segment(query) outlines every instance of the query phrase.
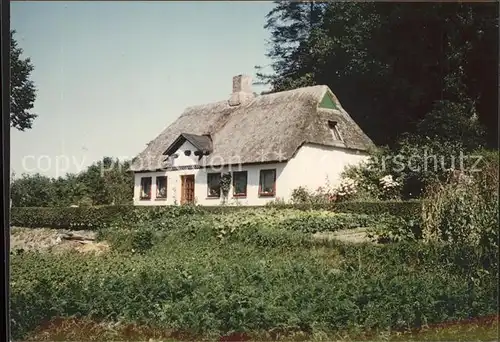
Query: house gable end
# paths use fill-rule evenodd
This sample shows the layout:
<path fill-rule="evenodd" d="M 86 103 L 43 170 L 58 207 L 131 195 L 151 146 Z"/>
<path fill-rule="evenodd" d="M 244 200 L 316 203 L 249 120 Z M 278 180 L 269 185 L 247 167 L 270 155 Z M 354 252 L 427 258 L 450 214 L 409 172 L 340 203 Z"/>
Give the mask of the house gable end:
<path fill-rule="evenodd" d="M 168 156 L 172 155 L 182 146 L 187 142 L 191 145 L 193 152 L 200 152 L 195 155 L 205 155 L 209 154 L 212 150 L 212 145 L 210 137 L 206 135 L 195 135 L 186 133 L 182 133 L 163 153 L 163 155 L 168 155 Z"/>
<path fill-rule="evenodd" d="M 183 145 L 186 140 L 184 136 L 181 134 L 163 153 L 163 155 L 170 156 L 174 155 L 177 150 Z"/>
<path fill-rule="evenodd" d="M 199 167 L 201 157 L 198 153 L 194 153 L 199 150 L 188 141 L 184 139 L 181 144 L 179 141 L 177 144 L 178 148 L 174 149 L 172 144 L 168 151 L 173 151 L 168 155 L 169 161 L 169 167 L 174 168 Z"/>

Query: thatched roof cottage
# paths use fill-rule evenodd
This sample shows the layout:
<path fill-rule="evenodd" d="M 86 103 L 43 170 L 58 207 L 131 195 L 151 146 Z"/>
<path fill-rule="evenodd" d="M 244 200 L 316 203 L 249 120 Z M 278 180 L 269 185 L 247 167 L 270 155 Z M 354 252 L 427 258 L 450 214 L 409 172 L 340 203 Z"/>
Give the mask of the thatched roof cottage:
<path fill-rule="evenodd" d="M 336 185 L 345 166 L 359 163 L 367 158 L 367 152 L 374 144 L 342 107 L 336 97 L 328 87 L 321 85 L 258 96 L 253 93 L 249 76 L 240 75 L 233 78 L 233 92 L 228 100 L 190 107 L 175 121 L 156 137 L 134 160 L 131 167 L 135 175 L 134 204 L 139 205 L 161 205 L 192 202 L 203 205 L 216 205 L 225 200 L 229 203 L 239 203 L 243 205 L 262 205 L 277 198 L 288 199 L 293 189 L 302 186 L 312 189 L 329 184 Z"/>

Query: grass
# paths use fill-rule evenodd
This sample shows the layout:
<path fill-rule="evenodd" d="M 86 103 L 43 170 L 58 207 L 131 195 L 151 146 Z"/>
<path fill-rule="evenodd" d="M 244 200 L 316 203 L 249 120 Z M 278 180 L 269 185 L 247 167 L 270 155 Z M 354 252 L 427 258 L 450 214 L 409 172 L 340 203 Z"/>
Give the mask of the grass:
<path fill-rule="evenodd" d="M 38 328 L 24 340 L 29 341 L 151 341 L 176 342 L 190 340 L 202 340 L 203 338 L 191 336 L 181 336 L 171 331 L 132 324 L 124 325 L 98 323 L 88 319 L 55 319 L 50 322 Z M 354 336 L 344 335 L 331 336 L 331 339 L 346 341 L 438 341 L 491 341 L 498 340 L 499 316 L 488 316 L 480 318 L 431 326 L 417 331 L 402 333 L 381 333 L 374 335 L 362 335 Z M 221 341 L 257 341 L 268 340 L 270 336 L 266 338 L 258 338 L 240 334 L 235 334 L 215 339 Z M 295 336 L 282 338 L 281 341 L 318 340 L 322 338 L 307 339 L 305 335 L 297 334 Z"/>
<path fill-rule="evenodd" d="M 494 341 L 498 340 L 499 334 L 499 316 L 496 315 L 477 318 L 454 323 L 437 324 L 416 332 L 394 335 L 389 340 L 398 341 Z"/>

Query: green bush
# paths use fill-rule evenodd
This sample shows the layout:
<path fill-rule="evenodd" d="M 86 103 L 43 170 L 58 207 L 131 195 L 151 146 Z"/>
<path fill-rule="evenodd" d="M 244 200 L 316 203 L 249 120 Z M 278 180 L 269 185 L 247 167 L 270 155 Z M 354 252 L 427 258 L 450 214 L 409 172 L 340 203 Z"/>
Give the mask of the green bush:
<path fill-rule="evenodd" d="M 307 203 L 274 205 L 273 208 L 282 209 L 313 210 L 326 210 L 341 213 L 348 213 L 374 215 L 387 214 L 406 217 L 415 216 L 419 216 L 421 212 L 421 201 L 417 200 L 411 200 L 409 201 L 373 201 L 361 202 L 354 201 L 350 202 L 346 202 L 315 204 Z"/>
<path fill-rule="evenodd" d="M 423 222 L 423 236 L 426 241 L 439 241 L 463 244 L 469 244 L 483 250 L 491 249 L 498 250 L 499 215 L 498 211 L 499 201 L 498 187 L 499 183 L 499 163 L 494 161 L 490 164 L 485 164 L 480 171 L 474 173 L 462 172 L 453 172 L 447 181 L 438 183 L 427 190 L 422 212 Z"/>
<path fill-rule="evenodd" d="M 288 204 L 275 205 L 270 207 L 220 206 L 209 207 L 201 206 L 112 206 L 86 207 L 70 207 L 32 208 L 16 207 L 11 209 L 11 222 L 12 226 L 29 227 L 38 227 L 94 230 L 114 224 L 127 225 L 154 221 L 159 219 L 167 221 L 185 216 L 189 217 L 206 214 L 225 215 L 238 214 L 240 218 L 254 212 L 272 209 L 277 210 L 300 210 L 304 211 L 315 210 L 325 210 L 334 212 L 372 215 L 387 214 L 406 217 L 420 214 L 420 202 L 416 201 L 403 202 L 399 201 L 387 201 L 385 202 L 349 202 L 317 204 L 298 204 L 294 205 Z"/>
<path fill-rule="evenodd" d="M 154 231 L 148 227 L 139 227 L 134 229 L 128 229 L 110 230 L 102 232 L 99 238 L 105 240 L 111 244 L 113 250 L 124 252 L 138 253 L 141 254 L 150 250 L 157 241 Z"/>
<path fill-rule="evenodd" d="M 311 191 L 304 187 L 298 187 L 292 191 L 290 200 L 292 204 L 297 204 L 302 205 L 300 204 L 319 205 L 326 205 L 332 202 L 332 190 L 325 187 L 320 187 L 315 191 Z"/>
<path fill-rule="evenodd" d="M 372 215 L 389 214 L 395 216 L 409 217 L 414 216 L 419 216 L 421 211 L 421 202 L 416 200 L 410 201 L 391 201 L 369 202 L 349 202 L 339 203 L 335 206 L 335 210 L 339 212 L 364 214 Z"/>
<path fill-rule="evenodd" d="M 127 205 L 123 206 L 116 206 L 74 207 L 39 207 L 33 208 L 15 207 L 11 209 L 11 225 L 23 227 L 38 227 L 59 228 L 81 230 L 79 229 L 95 230 L 109 225 L 118 220 L 121 222 L 132 223 L 138 223 L 150 221 L 159 218 L 173 218 L 185 215 L 202 214 L 204 211 L 194 206 L 155 206 L 147 207 L 131 206 Z"/>
<path fill-rule="evenodd" d="M 389 243 L 405 241 L 412 241 L 422 239 L 422 226 L 420 217 L 414 216 L 409 216 L 405 217 L 403 216 L 381 215 L 374 224 L 369 227 L 368 232 L 368 237 L 374 241 L 380 243 Z"/>
<path fill-rule="evenodd" d="M 287 230 L 299 231 L 305 233 L 332 232 L 343 229 L 351 229 L 363 227 L 367 227 L 377 221 L 377 217 L 361 214 L 347 214 L 325 215 L 319 215 L 314 212 L 306 212 L 305 214 L 297 217 L 290 217 L 280 222 L 278 227 Z"/>
<path fill-rule="evenodd" d="M 129 206 L 104 206 L 102 207 L 67 207 L 63 208 L 53 207 L 37 207 L 31 208 L 15 207 L 11 209 L 11 225 L 25 227 L 47 227 L 51 228 L 82 229 L 93 230 L 111 222 L 115 218 L 126 214 L 132 208 Z"/>

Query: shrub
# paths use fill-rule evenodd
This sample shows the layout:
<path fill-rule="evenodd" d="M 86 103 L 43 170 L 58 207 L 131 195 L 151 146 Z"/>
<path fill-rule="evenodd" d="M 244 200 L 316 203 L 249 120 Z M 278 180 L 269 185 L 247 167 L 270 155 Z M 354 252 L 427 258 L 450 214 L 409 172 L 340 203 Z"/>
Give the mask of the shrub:
<path fill-rule="evenodd" d="M 327 204 L 333 202 L 333 194 L 328 188 L 324 187 L 320 187 L 315 191 L 311 191 L 304 187 L 300 187 L 293 190 L 291 196 L 290 200 L 292 204 L 301 204 L 318 205 Z"/>
<path fill-rule="evenodd" d="M 419 217 L 411 216 L 405 217 L 401 216 L 383 215 L 378 218 L 378 219 L 373 226 L 368 229 L 368 237 L 379 243 L 391 243 L 405 241 L 412 241 L 420 239 L 422 238 L 421 223 Z"/>
<path fill-rule="evenodd" d="M 401 184 L 397 181 L 393 179 L 392 175 L 388 174 L 380 179 L 379 182 L 382 189 L 381 192 L 381 196 L 384 199 L 394 200 L 400 198 Z"/>
<path fill-rule="evenodd" d="M 100 232 L 99 239 L 105 240 L 111 244 L 113 250 L 116 250 L 121 252 L 144 253 L 151 249 L 155 243 L 155 236 L 153 230 L 148 227 L 141 226 L 133 229 L 129 229 L 105 230 Z"/>
<path fill-rule="evenodd" d="M 498 249 L 498 226 L 499 222 L 498 211 L 498 163 L 485 164 L 480 172 L 473 173 L 461 172 L 452 172 L 446 182 L 439 182 L 428 188 L 423 204 L 422 214 L 423 222 L 423 236 L 425 240 L 451 242 L 459 244 L 469 244 L 482 249 Z"/>
<path fill-rule="evenodd" d="M 352 229 L 362 227 L 366 227 L 376 221 L 376 217 L 360 214 L 349 214 L 323 215 L 313 212 L 306 212 L 305 214 L 295 217 L 286 218 L 279 223 L 278 227 L 286 230 L 299 231 L 305 233 L 332 232 L 343 229 Z"/>
<path fill-rule="evenodd" d="M 29 208 L 15 207 L 11 209 L 11 223 L 13 226 L 32 227 L 49 227 L 54 228 L 77 229 L 75 230 L 84 229 L 93 230 L 109 223 L 115 218 L 125 214 L 132 208 L 128 206 L 104 206 L 102 207 L 43 207 Z"/>
<path fill-rule="evenodd" d="M 122 206 L 78 207 L 70 207 L 60 208 L 56 207 L 32 208 L 14 207 L 11 211 L 11 222 L 12 226 L 29 227 L 40 227 L 73 229 L 78 230 L 82 229 L 95 230 L 104 227 L 133 225 L 137 223 L 155 221 L 160 219 L 171 223 L 170 219 L 178 219 L 185 216 L 190 217 L 208 214 L 224 214 L 239 213 L 246 216 L 250 212 L 269 210 L 261 206 L 257 207 L 237 206 L 217 206 L 211 207 L 187 205 L 185 206 Z M 303 210 L 325 210 L 339 212 L 375 215 L 386 213 L 406 216 L 420 213 L 420 203 L 416 201 L 403 202 L 399 201 L 387 201 L 385 202 L 360 202 L 318 203 L 305 203 L 295 204 L 275 203 L 267 208 L 278 210 L 288 210 L 292 209 Z"/>
<path fill-rule="evenodd" d="M 173 218 L 185 215 L 202 214 L 205 212 L 197 206 L 157 206 L 145 207 L 131 206 L 127 205 L 123 206 L 119 206 L 79 207 L 42 207 L 30 208 L 16 207 L 11 209 L 11 225 L 25 227 L 42 227 L 59 228 L 81 230 L 81 229 L 94 230 L 111 225 L 113 222 L 118 221 L 123 224 L 131 224 L 151 221 L 158 218 Z"/>
<path fill-rule="evenodd" d="M 373 215 L 389 214 L 395 216 L 408 217 L 419 216 L 421 211 L 421 201 L 411 200 L 413 201 L 386 201 L 364 202 L 347 202 L 335 204 L 334 210 L 338 212 L 355 213 Z"/>
<path fill-rule="evenodd" d="M 388 174 L 388 170 L 393 170 L 391 162 L 391 151 L 386 148 L 377 148 L 377 149 L 370 151 L 370 156 L 368 160 L 361 164 L 346 167 L 342 174 L 342 178 L 346 178 L 354 180 L 357 185 L 357 192 L 353 199 L 354 200 L 371 201 L 384 199 L 383 193 L 383 189 L 381 185 L 381 179 Z"/>

